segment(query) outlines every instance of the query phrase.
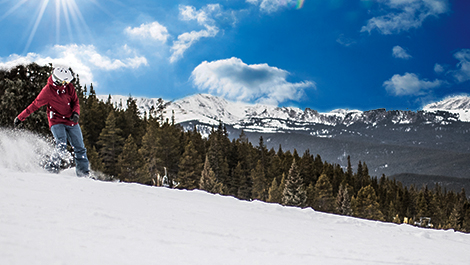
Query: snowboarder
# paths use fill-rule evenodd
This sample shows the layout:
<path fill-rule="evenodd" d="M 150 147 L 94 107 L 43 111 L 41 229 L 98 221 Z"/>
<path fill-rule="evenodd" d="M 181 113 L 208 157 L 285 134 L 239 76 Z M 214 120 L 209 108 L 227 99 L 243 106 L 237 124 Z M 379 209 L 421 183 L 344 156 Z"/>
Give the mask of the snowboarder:
<path fill-rule="evenodd" d="M 37 110 L 42 106 L 47 105 L 47 113 L 50 129 L 54 137 L 56 144 L 56 149 L 47 163 L 44 168 L 51 172 L 58 173 L 61 165 L 61 157 L 66 151 L 67 139 L 73 148 L 75 154 L 76 170 L 77 176 L 89 176 L 89 162 L 87 156 L 82 134 L 79 124 L 80 109 L 79 102 L 74 86 L 71 82 L 74 78 L 70 70 L 64 67 L 55 67 L 52 74 L 48 79 L 47 83 L 33 102 L 15 118 L 14 125 L 17 126 L 31 114 Z"/>

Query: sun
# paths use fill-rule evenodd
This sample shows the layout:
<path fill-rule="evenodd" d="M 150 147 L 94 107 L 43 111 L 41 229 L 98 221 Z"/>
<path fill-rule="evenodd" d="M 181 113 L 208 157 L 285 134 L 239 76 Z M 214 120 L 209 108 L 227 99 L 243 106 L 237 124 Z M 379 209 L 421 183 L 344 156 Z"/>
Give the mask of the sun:
<path fill-rule="evenodd" d="M 25 46 L 23 53 L 27 53 L 35 37 L 37 31 L 46 12 L 55 17 L 55 29 L 56 35 L 55 40 L 58 44 L 64 29 L 67 33 L 69 39 L 72 43 L 74 40 L 74 36 L 87 34 L 91 36 L 90 31 L 84 18 L 75 0 L 6 0 L 2 2 L 9 2 L 13 3 L 16 2 L 12 7 L 3 14 L 0 13 L 0 22 L 4 19 L 12 14 L 16 11 L 21 8 L 34 6 L 39 11 L 32 12 L 33 14 L 37 12 L 37 16 L 33 16 L 32 19 L 34 20 L 33 25 Z M 94 4 L 98 5 L 97 0 L 87 0 Z"/>

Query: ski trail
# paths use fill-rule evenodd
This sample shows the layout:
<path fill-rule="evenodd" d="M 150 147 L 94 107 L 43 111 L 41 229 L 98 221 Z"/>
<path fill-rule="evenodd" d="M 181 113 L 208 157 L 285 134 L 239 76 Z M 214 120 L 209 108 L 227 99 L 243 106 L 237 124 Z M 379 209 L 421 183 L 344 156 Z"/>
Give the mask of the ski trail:
<path fill-rule="evenodd" d="M 45 137 L 27 131 L 19 130 L 15 130 L 4 128 L 0 128 L 0 168 L 10 169 L 23 172 L 36 172 L 41 168 L 40 164 L 42 164 L 48 155 L 50 155 L 54 149 L 53 142 Z"/>

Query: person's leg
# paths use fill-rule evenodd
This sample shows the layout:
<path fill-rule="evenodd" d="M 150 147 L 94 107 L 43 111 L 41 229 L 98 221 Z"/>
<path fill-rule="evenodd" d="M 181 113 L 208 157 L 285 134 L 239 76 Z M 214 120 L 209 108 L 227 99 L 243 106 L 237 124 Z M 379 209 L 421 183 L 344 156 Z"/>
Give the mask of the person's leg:
<path fill-rule="evenodd" d="M 89 175 L 89 163 L 86 152 L 86 149 L 83 142 L 83 138 L 81 130 L 79 124 L 74 126 L 66 126 L 67 130 L 68 139 L 74 150 L 76 166 L 76 172 L 77 176 L 85 176 Z"/>
<path fill-rule="evenodd" d="M 49 171 L 54 173 L 58 173 L 60 168 L 61 162 L 61 158 L 63 153 L 66 152 L 67 140 L 66 130 L 64 125 L 60 124 L 58 124 L 51 127 L 51 131 L 54 137 L 56 143 L 56 147 L 50 158 L 49 163 L 48 161 L 44 168 Z"/>

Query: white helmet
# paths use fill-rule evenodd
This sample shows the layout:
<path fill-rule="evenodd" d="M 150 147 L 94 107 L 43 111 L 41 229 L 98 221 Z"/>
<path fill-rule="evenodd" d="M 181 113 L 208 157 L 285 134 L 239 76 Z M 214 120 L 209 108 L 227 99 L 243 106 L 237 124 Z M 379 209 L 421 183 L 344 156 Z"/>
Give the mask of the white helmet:
<path fill-rule="evenodd" d="M 52 78 L 55 85 L 60 86 L 65 85 L 69 83 L 74 79 L 72 74 L 70 70 L 64 67 L 57 67 L 53 69 Z"/>

